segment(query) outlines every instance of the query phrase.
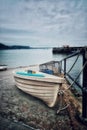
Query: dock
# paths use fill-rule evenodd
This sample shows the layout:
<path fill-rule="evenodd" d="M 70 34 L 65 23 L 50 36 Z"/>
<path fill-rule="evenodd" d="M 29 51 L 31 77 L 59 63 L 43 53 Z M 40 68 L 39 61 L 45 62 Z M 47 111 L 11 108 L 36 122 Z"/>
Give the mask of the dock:
<path fill-rule="evenodd" d="M 71 91 L 69 89 L 65 94 L 63 99 L 63 103 L 66 104 L 70 103 L 70 105 L 65 109 L 58 114 L 57 113 L 58 107 L 59 109 L 58 103 L 54 108 L 50 108 L 40 100 L 29 95 L 25 93 L 18 89 L 17 88 L 14 83 L 13 72 L 15 70 L 20 68 L 16 68 L 10 69 L 9 67 L 7 70 L 3 71 L 0 72 L 0 130 L 16 130 L 14 129 L 19 130 L 19 129 L 28 130 L 65 130 L 63 129 L 70 130 L 76 130 L 80 129 L 81 130 L 85 130 L 87 129 L 86 125 L 85 125 L 78 121 L 78 120 L 76 117 L 76 112 L 77 114 L 80 110 L 81 112 L 81 97 L 75 97 Z M 30 67 L 25 67 L 25 69 L 29 68 L 34 70 L 38 69 L 38 66 L 28 66 Z M 67 88 L 66 84 L 64 84 L 64 90 Z M 60 105 L 60 100 L 59 103 Z"/>
<path fill-rule="evenodd" d="M 56 53 L 61 54 L 71 54 L 71 53 L 83 50 L 84 48 L 87 49 L 87 46 L 73 47 L 71 47 L 67 45 L 68 46 L 58 47 L 54 47 L 52 51 L 54 55 L 55 54 L 58 54 Z"/>

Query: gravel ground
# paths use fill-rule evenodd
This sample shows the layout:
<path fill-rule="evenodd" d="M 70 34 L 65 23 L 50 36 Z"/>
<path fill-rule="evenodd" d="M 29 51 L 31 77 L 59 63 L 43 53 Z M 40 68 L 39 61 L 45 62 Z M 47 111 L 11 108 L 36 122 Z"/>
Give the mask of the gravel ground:
<path fill-rule="evenodd" d="M 9 124 L 6 130 L 18 130 L 19 128 L 25 130 L 30 129 L 26 127 L 28 125 L 32 128 L 42 130 L 72 130 L 76 128 L 74 127 L 68 110 L 70 110 L 69 108 L 67 111 L 67 109 L 61 112 L 57 115 L 56 113 L 57 109 L 58 106 L 57 106 L 54 108 L 50 108 L 46 105 L 42 101 L 27 94 L 18 89 L 15 85 L 13 75 L 13 70 L 16 70 L 14 69 L 9 69 L 5 71 L 0 71 L 0 130 L 5 130 L 5 125 L 6 123 Z M 77 125 L 76 130 L 85 130 L 86 127 L 81 125 L 81 128 L 80 125 Z M 34 69 L 36 69 L 35 66 Z M 21 122 L 21 126 L 20 124 Z M 24 125 L 25 124 L 27 125 Z"/>

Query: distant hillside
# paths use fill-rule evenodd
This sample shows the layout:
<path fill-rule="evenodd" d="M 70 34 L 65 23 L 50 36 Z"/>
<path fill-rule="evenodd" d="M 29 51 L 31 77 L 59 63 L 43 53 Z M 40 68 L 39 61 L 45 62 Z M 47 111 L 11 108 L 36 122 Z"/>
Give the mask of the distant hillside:
<path fill-rule="evenodd" d="M 0 43 L 0 50 L 13 49 L 30 49 L 30 47 L 28 46 L 24 46 L 18 45 L 8 46 L 4 44 Z"/>

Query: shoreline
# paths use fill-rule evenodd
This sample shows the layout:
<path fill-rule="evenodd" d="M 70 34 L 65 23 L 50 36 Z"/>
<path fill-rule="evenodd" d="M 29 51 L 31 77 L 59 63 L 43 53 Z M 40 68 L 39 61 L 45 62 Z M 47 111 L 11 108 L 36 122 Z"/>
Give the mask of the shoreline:
<path fill-rule="evenodd" d="M 73 126 L 67 109 L 64 109 L 66 110 L 60 112 L 58 116 L 56 113 L 58 106 L 53 107 L 55 108 L 50 108 L 42 101 L 25 93 L 17 88 L 15 85 L 13 75 L 13 71 L 17 69 L 24 68 L 29 69 L 27 68 L 31 69 L 33 68 L 34 70 L 38 69 L 38 65 L 34 65 L 34 66 L 21 67 L 13 68 L 8 68 L 8 69 L 4 71 L 0 71 L 0 127 L 3 128 L 4 128 L 5 124 L 3 123 L 9 122 L 9 119 L 10 121 L 9 125 L 8 123 L 8 128 L 5 130 L 9 130 L 9 126 L 10 127 L 14 130 L 13 128 L 14 126 L 18 128 L 19 126 L 17 125 L 21 123 L 32 127 L 36 129 L 43 130 L 54 130 L 61 129 L 61 130 L 65 129 L 72 130 L 74 126 Z M 84 130 L 85 126 L 77 124 L 77 126 L 82 130 Z M 11 122 L 17 122 L 11 126 L 12 123 Z M 28 128 L 24 129 L 27 130 L 27 129 Z"/>

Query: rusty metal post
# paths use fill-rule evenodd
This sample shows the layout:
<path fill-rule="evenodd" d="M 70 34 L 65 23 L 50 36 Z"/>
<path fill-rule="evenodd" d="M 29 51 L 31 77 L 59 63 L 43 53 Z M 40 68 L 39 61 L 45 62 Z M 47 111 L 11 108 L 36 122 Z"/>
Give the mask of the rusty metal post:
<path fill-rule="evenodd" d="M 82 50 L 82 55 L 83 55 L 83 66 L 84 66 L 84 69 L 83 69 L 83 88 L 82 88 L 82 114 L 81 115 L 79 115 L 79 118 L 81 122 L 87 125 L 87 50 L 85 48 Z M 85 66 L 84 65 L 85 65 Z"/>
<path fill-rule="evenodd" d="M 61 74 L 61 73 L 62 69 L 61 71 L 62 64 L 61 60 L 59 63 L 58 61 L 58 73 Z"/>
<path fill-rule="evenodd" d="M 82 96 L 82 118 L 85 120 L 87 120 L 87 63 L 86 65 L 87 59 L 87 51 L 85 49 L 83 52 L 83 67 L 85 63 L 86 64 L 83 71 L 83 83 Z"/>
<path fill-rule="evenodd" d="M 64 77 L 66 77 L 66 59 L 64 59 Z"/>

